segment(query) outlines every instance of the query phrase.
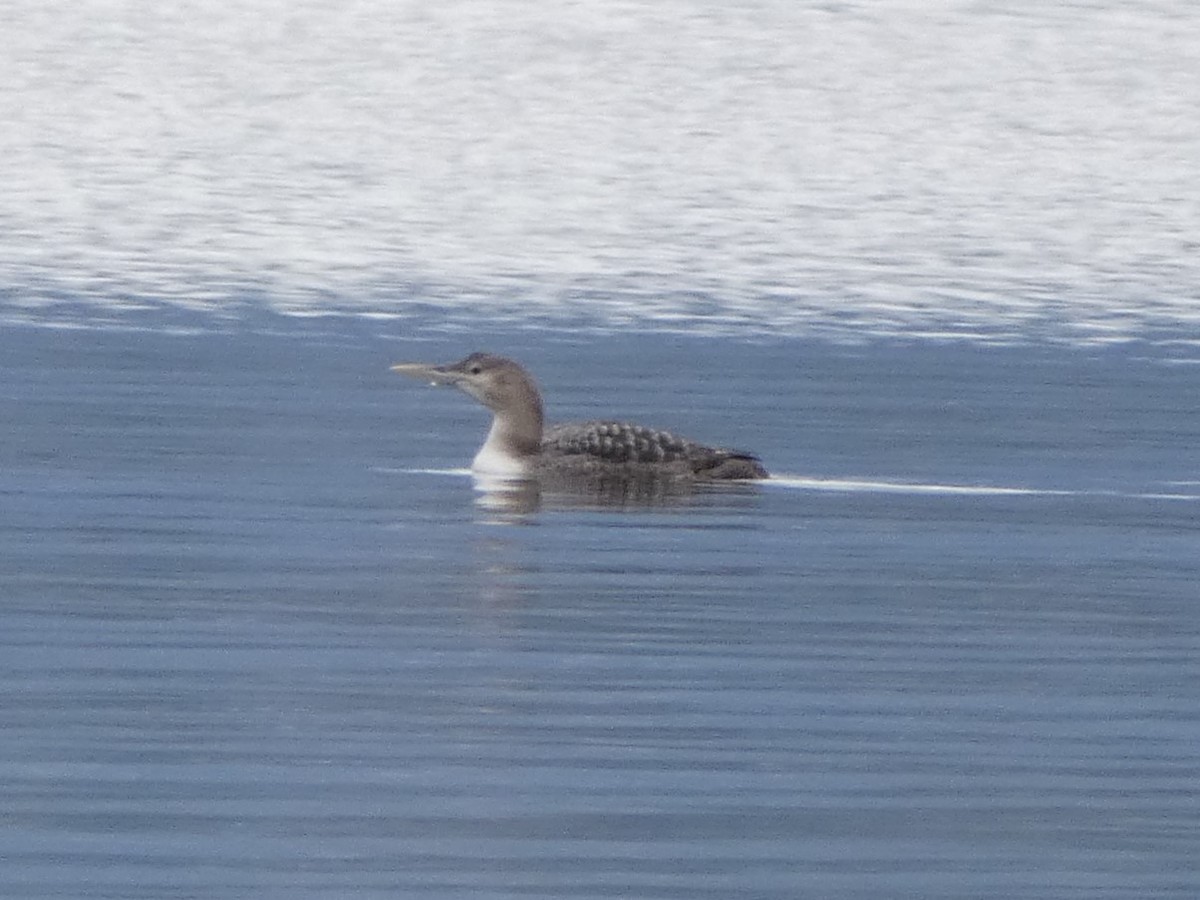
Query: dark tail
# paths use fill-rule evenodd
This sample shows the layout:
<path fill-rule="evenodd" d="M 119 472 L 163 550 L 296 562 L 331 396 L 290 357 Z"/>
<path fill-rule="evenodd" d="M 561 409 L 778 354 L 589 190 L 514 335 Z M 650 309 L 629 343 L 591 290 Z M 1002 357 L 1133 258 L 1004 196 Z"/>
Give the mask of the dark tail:
<path fill-rule="evenodd" d="M 756 455 L 732 450 L 715 450 L 710 454 L 706 454 L 704 459 L 698 460 L 693 470 L 698 477 L 716 480 L 759 480 L 769 478 L 769 474 Z"/>

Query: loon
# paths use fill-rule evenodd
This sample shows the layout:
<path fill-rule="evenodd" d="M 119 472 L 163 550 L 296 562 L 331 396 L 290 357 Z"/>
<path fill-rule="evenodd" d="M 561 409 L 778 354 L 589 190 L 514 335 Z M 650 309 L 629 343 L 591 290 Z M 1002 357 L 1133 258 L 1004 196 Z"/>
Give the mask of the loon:
<path fill-rule="evenodd" d="M 493 422 L 485 442 L 474 458 L 472 468 L 475 474 L 515 479 L 575 475 L 588 476 L 701 480 L 761 480 L 770 477 L 756 455 L 732 449 L 706 446 L 668 432 L 622 422 L 591 421 L 544 428 L 542 399 L 533 379 L 521 365 L 505 357 L 477 352 L 454 364 L 401 363 L 391 367 L 391 371 L 438 384 L 449 384 L 468 394 L 493 412 Z"/>

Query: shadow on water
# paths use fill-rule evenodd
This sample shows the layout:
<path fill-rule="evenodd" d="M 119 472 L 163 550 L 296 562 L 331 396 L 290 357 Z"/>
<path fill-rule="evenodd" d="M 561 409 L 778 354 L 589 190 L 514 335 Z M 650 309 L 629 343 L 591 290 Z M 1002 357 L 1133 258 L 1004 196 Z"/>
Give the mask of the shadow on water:
<path fill-rule="evenodd" d="M 501 521 L 516 522 L 507 517 L 525 517 L 543 511 L 580 511 L 584 510 L 629 512 L 733 505 L 749 506 L 760 496 L 760 490 L 754 483 L 715 483 L 648 476 L 633 477 L 596 475 L 582 478 L 529 480 L 501 479 L 473 476 L 477 508 L 504 517 Z"/>

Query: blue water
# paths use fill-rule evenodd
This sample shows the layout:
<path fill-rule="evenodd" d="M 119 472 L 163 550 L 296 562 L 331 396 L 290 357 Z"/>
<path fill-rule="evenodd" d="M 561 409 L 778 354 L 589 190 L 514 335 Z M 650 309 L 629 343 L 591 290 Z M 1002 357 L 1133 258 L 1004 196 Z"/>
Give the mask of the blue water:
<path fill-rule="evenodd" d="M 390 360 L 448 353 L 457 338 L 413 342 L 330 323 L 279 333 L 200 334 L 12 329 L 2 337 L 6 438 L 2 446 L 0 756 L 5 774 L 0 891 L 5 897 L 456 896 L 507 897 L 992 897 L 1193 896 L 1200 881 L 1196 857 L 1200 715 L 1196 424 L 1186 416 L 1200 371 L 1128 353 L 913 345 L 848 349 L 820 343 L 519 333 L 493 336 L 540 370 L 553 409 L 586 416 L 603 407 L 650 410 L 695 433 L 747 436 L 781 478 L 768 484 L 617 507 L 555 500 L 516 512 L 490 506 L 460 474 L 487 422 L 466 397 L 405 382 L 385 370 Z M 625 364 L 601 398 L 594 389 L 614 357 Z M 729 385 L 771 384 L 748 402 Z"/>
<path fill-rule="evenodd" d="M 67 7 L 16 0 L 5 15 L 0 95 L 0 891 L 0 898 L 643 898 L 647 900 L 1186 898 L 1200 896 L 1200 366 L 1200 193 L 1200 26 L 1188 0 L 1129 3 L 562 3 L 551 12 L 523 3 L 210 3 Z M 451 361 L 479 348 L 517 356 L 538 376 L 551 419 L 625 417 L 759 453 L 775 477 L 761 484 L 644 495 L 498 494 L 478 489 L 466 472 L 488 416 L 463 395 L 410 382 L 387 371 L 398 360 Z"/>

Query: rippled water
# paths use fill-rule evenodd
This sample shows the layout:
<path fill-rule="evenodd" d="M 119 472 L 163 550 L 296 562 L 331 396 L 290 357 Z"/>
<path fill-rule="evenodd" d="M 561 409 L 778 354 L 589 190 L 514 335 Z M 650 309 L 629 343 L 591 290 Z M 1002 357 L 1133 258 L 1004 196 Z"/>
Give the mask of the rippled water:
<path fill-rule="evenodd" d="M 1200 578 L 1197 271 L 1200 23 L 1188 3 L 565 3 L 550 11 L 523 3 L 60 4 L 9 2 L 0 69 L 0 675 L 0 895 L 5 898 L 456 897 L 505 898 L 1187 898 L 1200 894 Z M 615 496 L 482 493 L 465 473 L 487 418 L 463 396 L 401 381 L 386 366 L 401 359 L 453 360 L 476 348 L 511 353 L 532 366 L 555 418 L 627 417 L 759 452 L 776 477 L 763 485 Z"/>
<path fill-rule="evenodd" d="M 100 321 L 190 310 L 225 319 L 264 309 L 305 314 L 330 310 L 475 323 L 482 317 L 619 327 L 628 322 L 719 331 L 1043 338 L 1089 342 L 1138 337 L 1197 339 L 1200 213 L 1195 160 L 1200 159 L 1200 24 L 1189 0 L 1054 3 L 901 2 L 559 3 L 551 10 L 525 3 L 202 3 L 64 4 L 14 0 L 5 19 L 7 50 L 0 62 L 0 224 L 5 236 L 0 282 L 4 320 Z"/>
<path fill-rule="evenodd" d="M 0 886 L 3 897 L 691 897 L 736 898 L 1195 896 L 1200 730 L 1196 420 L 1197 370 L 1127 353 L 903 345 L 848 348 L 785 339 L 759 342 L 514 332 L 492 338 L 535 366 L 559 415 L 626 409 L 702 436 L 749 438 L 780 478 L 758 485 L 609 506 L 552 497 L 521 511 L 494 506 L 460 473 L 487 420 L 462 396 L 401 381 L 385 369 L 396 358 L 451 356 L 458 339 L 396 340 L 344 323 L 271 335 L 8 329 L 0 339 L 5 439 L 0 445 L 0 765 L 4 770 Z M 734 395 L 774 373 L 771 392 Z"/>

